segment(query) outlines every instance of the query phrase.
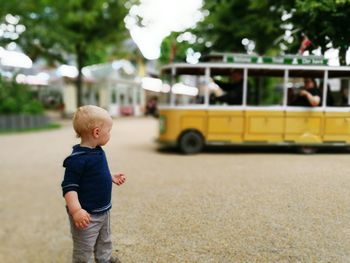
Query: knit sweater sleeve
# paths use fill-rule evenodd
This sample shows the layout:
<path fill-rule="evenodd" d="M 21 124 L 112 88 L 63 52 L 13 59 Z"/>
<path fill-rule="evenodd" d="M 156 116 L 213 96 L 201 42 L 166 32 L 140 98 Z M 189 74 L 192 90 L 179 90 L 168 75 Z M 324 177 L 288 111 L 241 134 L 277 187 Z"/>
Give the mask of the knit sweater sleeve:
<path fill-rule="evenodd" d="M 75 191 L 78 192 L 80 185 L 81 177 L 83 172 L 84 166 L 84 161 L 82 158 L 72 157 L 67 157 L 64 161 L 63 166 L 65 169 L 64 178 L 62 184 L 61 184 L 63 196 L 67 193 L 71 191 Z"/>

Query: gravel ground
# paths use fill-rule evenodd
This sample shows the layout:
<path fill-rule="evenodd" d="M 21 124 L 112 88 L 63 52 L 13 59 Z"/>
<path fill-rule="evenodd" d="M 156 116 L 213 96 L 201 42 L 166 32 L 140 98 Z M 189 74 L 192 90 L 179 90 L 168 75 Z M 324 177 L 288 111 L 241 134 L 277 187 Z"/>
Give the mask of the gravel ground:
<path fill-rule="evenodd" d="M 184 156 L 171 151 L 159 151 L 153 142 L 157 133 L 156 119 L 116 119 L 110 143 L 105 147 L 111 171 L 124 171 L 128 177 L 125 186 L 113 188 L 112 233 L 115 253 L 123 263 L 134 262 L 279 262 L 350 262 L 350 179 L 349 154 L 328 152 L 309 156 L 296 154 L 288 150 L 223 150 L 210 150 L 196 156 Z M 69 122 L 64 122 L 62 128 L 58 130 L 0 136 L 1 151 L 0 156 L 0 239 L 0 262 L 38 263 L 43 262 L 70 262 L 72 244 L 60 186 L 63 174 L 62 161 L 69 153 L 71 145 L 77 143 Z"/>

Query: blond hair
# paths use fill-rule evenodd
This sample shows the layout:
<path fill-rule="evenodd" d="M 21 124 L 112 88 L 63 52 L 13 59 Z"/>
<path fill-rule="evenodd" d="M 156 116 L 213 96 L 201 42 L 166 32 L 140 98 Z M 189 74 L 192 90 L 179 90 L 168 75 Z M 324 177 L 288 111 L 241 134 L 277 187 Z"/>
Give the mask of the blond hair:
<path fill-rule="evenodd" d="M 97 106 L 91 105 L 86 105 L 78 108 L 75 113 L 73 117 L 73 127 L 75 131 L 78 138 L 88 134 L 93 129 L 97 127 L 101 127 L 110 116 L 106 110 Z"/>

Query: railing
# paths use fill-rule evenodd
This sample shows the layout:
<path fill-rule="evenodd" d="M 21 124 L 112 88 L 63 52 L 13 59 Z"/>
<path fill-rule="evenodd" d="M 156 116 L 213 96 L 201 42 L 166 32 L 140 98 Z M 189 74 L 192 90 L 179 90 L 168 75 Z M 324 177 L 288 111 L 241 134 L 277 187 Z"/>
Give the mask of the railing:
<path fill-rule="evenodd" d="M 44 115 L 36 115 L 16 114 L 12 114 L 10 115 L 0 115 L 0 131 L 3 130 L 17 130 L 30 129 L 43 127 L 50 123 L 50 118 Z"/>

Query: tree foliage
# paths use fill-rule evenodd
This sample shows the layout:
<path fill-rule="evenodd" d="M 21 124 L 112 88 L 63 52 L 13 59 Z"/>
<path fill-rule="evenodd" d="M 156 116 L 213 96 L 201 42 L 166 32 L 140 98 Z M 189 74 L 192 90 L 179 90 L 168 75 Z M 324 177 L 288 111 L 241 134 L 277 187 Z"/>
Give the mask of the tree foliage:
<path fill-rule="evenodd" d="M 207 53 L 211 51 L 228 52 L 247 52 L 246 46 L 242 45 L 242 40 L 246 39 L 255 44 L 254 52 L 260 54 L 276 55 L 282 52 L 293 54 L 297 54 L 302 38 L 302 34 L 307 35 L 312 42 L 311 50 L 320 47 L 323 52 L 327 50 L 331 45 L 335 48 L 339 48 L 341 64 L 345 64 L 345 52 L 349 48 L 350 38 L 350 29 L 348 26 L 350 23 L 350 0 L 206 0 L 203 9 L 208 11 L 208 15 L 192 32 L 196 35 L 198 39 L 205 39 L 200 43 L 196 42 L 192 47 L 203 53 Z M 283 41 L 286 30 L 294 33 L 290 42 Z M 286 49 L 281 51 L 281 43 L 282 41 Z M 169 41 L 165 41 L 164 46 L 169 45 Z M 177 45 L 185 46 L 181 43 Z"/>
<path fill-rule="evenodd" d="M 182 33 L 177 32 L 173 32 L 168 37 L 164 39 L 161 45 L 161 55 L 158 61 L 162 64 L 166 64 L 170 62 L 173 62 L 186 61 L 186 57 L 189 50 L 189 49 L 202 50 L 202 45 L 195 44 L 191 44 L 187 41 L 178 41 L 179 37 Z"/>
<path fill-rule="evenodd" d="M 319 46 L 324 51 L 328 48 L 330 43 L 335 48 L 339 48 L 340 54 L 340 60 L 341 64 L 345 64 L 345 55 L 346 51 L 349 47 L 350 41 L 350 29 L 348 26 L 350 23 L 350 1 L 346 0 L 324 0 L 320 1 L 312 0 L 296 0 L 294 6 L 294 12 L 291 21 L 296 27 L 301 29 L 309 38 L 314 44 L 314 46 Z"/>
<path fill-rule="evenodd" d="M 20 23 L 24 25 L 26 29 L 16 41 L 26 54 L 27 54 L 34 60 L 43 57 L 51 63 L 58 62 L 68 63 L 74 60 L 80 74 L 77 76 L 78 105 L 81 105 L 82 68 L 89 64 L 101 62 L 114 55 L 120 52 L 120 42 L 126 38 L 126 31 L 123 20 L 126 14 L 125 1 L 111 0 L 69 0 L 65 1 L 45 0 L 31 0 L 23 1 L 13 0 L 6 13 L 20 16 Z"/>
<path fill-rule="evenodd" d="M 206 0 L 202 11 L 208 14 L 205 19 L 197 25 L 194 29 L 190 30 L 196 36 L 198 41 L 194 44 L 190 45 L 186 43 L 177 43 L 177 45 L 182 47 L 189 46 L 203 54 L 213 51 L 226 52 L 247 52 L 246 46 L 242 45 L 242 40 L 245 38 L 255 45 L 255 52 L 261 54 L 265 54 L 269 53 L 273 54 L 277 52 L 276 48 L 271 46 L 272 42 L 281 35 L 280 21 L 280 11 L 272 6 L 269 0 L 250 0 L 246 1 L 238 0 Z M 185 59 L 186 52 L 182 52 L 182 60 Z M 170 44 L 167 39 L 162 45 Z M 162 53 L 162 57 L 167 55 Z"/>
<path fill-rule="evenodd" d="M 245 48 L 242 44 L 242 39 L 246 38 L 255 42 L 255 52 L 262 54 L 271 49 L 271 42 L 279 36 L 281 31 L 279 27 L 280 23 L 279 15 L 276 11 L 276 9 L 271 8 L 270 1 L 266 0 L 251 0 L 247 1 L 237 0 L 225 0 L 215 1 L 211 0 L 206 2 L 205 8 L 209 11 L 209 15 L 205 21 L 199 25 L 199 29 L 202 29 L 202 34 L 212 42 L 212 49 L 215 50 L 237 52 L 246 52 Z"/>

